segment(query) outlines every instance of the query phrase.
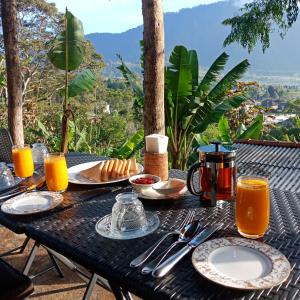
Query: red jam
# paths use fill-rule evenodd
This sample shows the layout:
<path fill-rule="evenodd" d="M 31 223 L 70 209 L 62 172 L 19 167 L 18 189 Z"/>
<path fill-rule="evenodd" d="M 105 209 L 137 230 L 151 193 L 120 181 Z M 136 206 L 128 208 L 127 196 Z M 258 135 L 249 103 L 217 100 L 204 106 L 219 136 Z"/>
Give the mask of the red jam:
<path fill-rule="evenodd" d="M 155 180 L 151 177 L 145 177 L 143 178 L 139 178 L 132 181 L 133 183 L 138 184 L 154 184 L 155 182 Z"/>

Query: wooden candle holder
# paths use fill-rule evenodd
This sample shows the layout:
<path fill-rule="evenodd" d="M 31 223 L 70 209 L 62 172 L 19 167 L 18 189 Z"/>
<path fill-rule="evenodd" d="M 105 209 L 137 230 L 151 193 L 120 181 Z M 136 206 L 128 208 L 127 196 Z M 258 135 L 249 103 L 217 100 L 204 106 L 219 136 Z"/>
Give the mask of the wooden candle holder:
<path fill-rule="evenodd" d="M 161 153 L 163 154 L 155 153 L 151 153 L 145 152 L 144 155 L 144 173 L 149 174 L 155 175 L 160 177 L 162 181 L 164 181 L 168 180 L 169 176 L 168 167 L 168 153 Z"/>

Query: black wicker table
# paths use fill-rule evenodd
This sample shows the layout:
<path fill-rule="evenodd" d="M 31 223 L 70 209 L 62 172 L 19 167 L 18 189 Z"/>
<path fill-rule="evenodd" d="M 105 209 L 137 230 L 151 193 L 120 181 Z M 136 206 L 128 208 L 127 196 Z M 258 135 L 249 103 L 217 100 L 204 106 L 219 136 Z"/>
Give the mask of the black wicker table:
<path fill-rule="evenodd" d="M 234 224 L 234 203 L 230 202 L 211 208 L 202 207 L 197 197 L 189 195 L 179 201 L 171 202 L 144 201 L 144 205 L 147 210 L 155 211 L 159 216 L 161 224 L 158 230 L 152 234 L 142 238 L 126 241 L 109 240 L 98 235 L 95 231 L 95 225 L 99 218 L 111 212 L 116 194 L 131 189 L 127 186 L 117 187 L 115 191 L 91 197 L 87 202 L 82 199 L 56 211 L 42 216 L 32 217 L 25 222 L 15 218 L 13 223 L 22 225 L 22 230 L 30 237 L 42 244 L 69 258 L 120 287 L 144 299 L 292 299 L 300 299 L 300 220 L 299 149 L 292 149 L 294 155 L 284 154 L 279 147 L 267 147 L 263 150 L 260 146 L 246 145 L 239 145 L 241 154 L 238 158 L 238 164 L 241 174 L 257 173 L 269 176 L 271 185 L 271 215 L 270 226 L 263 240 L 268 244 L 276 248 L 286 255 L 291 264 L 292 270 L 291 274 L 285 283 L 268 290 L 243 292 L 222 287 L 210 282 L 202 277 L 193 269 L 190 256 L 188 256 L 177 265 L 170 274 L 161 279 L 154 279 L 150 276 L 141 275 L 138 269 L 130 269 L 129 262 L 134 258 L 149 247 L 160 237 L 171 229 L 176 228 L 183 219 L 188 210 L 193 210 L 196 216 L 205 225 L 222 221 L 226 225 L 213 237 L 237 236 L 237 231 Z M 98 157 L 75 155 L 68 158 L 69 165 L 76 164 L 95 159 Z M 0 214 L 0 223 L 8 227 L 7 216 Z M 183 172 L 172 170 L 172 174 L 181 177 L 186 176 Z M 270 152 L 272 160 L 262 159 L 265 155 L 266 151 Z"/>

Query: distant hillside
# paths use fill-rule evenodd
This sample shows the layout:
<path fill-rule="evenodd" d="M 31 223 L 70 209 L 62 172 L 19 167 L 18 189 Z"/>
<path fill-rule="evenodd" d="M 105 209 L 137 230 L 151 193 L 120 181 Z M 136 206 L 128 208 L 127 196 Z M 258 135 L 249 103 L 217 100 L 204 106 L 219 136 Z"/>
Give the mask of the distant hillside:
<path fill-rule="evenodd" d="M 224 50 L 231 56 L 230 65 L 235 64 L 245 58 L 250 59 L 252 73 L 273 74 L 287 74 L 300 73 L 300 22 L 298 21 L 288 32 L 285 38 L 282 40 L 277 32 L 272 35 L 271 42 L 271 46 L 264 55 L 259 45 L 249 56 L 246 50 L 239 45 L 235 44 L 223 49 L 222 44 L 230 29 L 221 24 L 223 20 L 236 14 L 238 8 L 231 2 L 220 2 L 207 5 L 202 5 L 189 9 L 183 9 L 176 13 L 165 13 L 166 57 L 168 57 L 175 44 L 182 44 L 189 48 L 197 50 L 201 66 L 208 67 L 217 56 Z M 117 61 L 116 53 L 121 54 L 125 61 L 137 63 L 140 55 L 139 42 L 142 38 L 142 25 L 119 34 L 101 33 L 94 33 L 87 35 L 88 39 L 93 42 L 98 52 L 101 53 L 106 61 Z"/>

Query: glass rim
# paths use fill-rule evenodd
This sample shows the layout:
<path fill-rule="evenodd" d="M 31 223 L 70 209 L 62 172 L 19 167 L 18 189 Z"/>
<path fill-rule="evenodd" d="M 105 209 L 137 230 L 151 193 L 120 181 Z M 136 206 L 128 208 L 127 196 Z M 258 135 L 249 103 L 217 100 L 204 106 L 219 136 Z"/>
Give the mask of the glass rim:
<path fill-rule="evenodd" d="M 134 192 L 122 192 L 124 193 L 119 193 L 115 198 L 117 202 L 129 203 L 131 202 L 127 200 L 129 200 L 129 196 L 131 197 L 130 200 L 133 201 L 138 199 L 138 194 Z"/>
<path fill-rule="evenodd" d="M 30 145 L 31 144 L 13 144 L 12 147 L 12 149 L 27 148 L 31 148 Z"/>
<path fill-rule="evenodd" d="M 254 188 L 261 188 L 262 186 L 262 184 L 257 183 L 259 184 L 251 183 L 251 184 L 243 182 L 243 180 L 253 180 L 257 179 L 265 182 L 268 188 L 269 184 L 269 182 L 268 178 L 263 176 L 257 175 L 240 175 L 237 180 L 237 184 L 241 183 L 239 184 L 246 186 L 248 186 Z"/>
<path fill-rule="evenodd" d="M 45 153 L 44 156 L 45 158 L 49 157 L 53 157 L 57 156 L 61 157 L 65 157 L 65 154 L 62 152 L 54 152 L 52 153 Z"/>

